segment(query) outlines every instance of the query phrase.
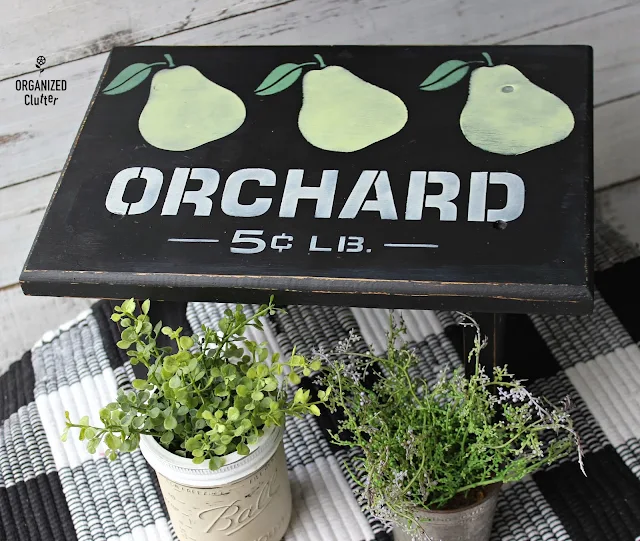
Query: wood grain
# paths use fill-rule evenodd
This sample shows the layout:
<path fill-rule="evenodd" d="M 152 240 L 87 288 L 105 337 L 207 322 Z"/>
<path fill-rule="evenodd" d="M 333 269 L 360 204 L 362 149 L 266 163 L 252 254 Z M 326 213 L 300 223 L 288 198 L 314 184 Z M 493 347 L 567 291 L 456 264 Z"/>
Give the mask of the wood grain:
<path fill-rule="evenodd" d="M 611 225 L 635 244 L 640 246 L 640 213 L 638 212 L 640 197 L 640 176 L 637 180 L 620 185 L 604 190 L 597 194 L 595 199 L 596 207 L 596 212 L 599 218 Z"/>
<path fill-rule="evenodd" d="M 505 40 L 510 44 L 551 44 L 564 45 L 586 43 L 594 46 L 594 89 L 595 103 L 601 105 L 640 90 L 640 50 L 637 37 L 628 39 L 632 36 L 636 36 L 640 25 L 640 3 L 612 10 L 596 17 L 541 31 L 529 36 L 514 40 Z"/>
<path fill-rule="evenodd" d="M 0 204 L 0 250 L 3 256 L 0 260 L 0 288 L 18 283 L 19 274 L 29 251 L 58 178 L 59 174 L 54 174 L 26 183 L 13 186 L 1 191 Z"/>
<path fill-rule="evenodd" d="M 597 105 L 640 91 L 640 63 L 636 35 L 631 29 L 639 23 L 639 2 L 619 8 L 615 1 L 604 14 L 592 15 L 600 5 L 596 2 L 581 2 L 579 8 L 560 7 L 552 0 L 535 3 L 535 9 L 516 9 L 506 14 L 507 25 L 488 8 L 482 24 L 478 22 L 480 7 L 463 8 L 460 16 L 452 17 L 449 2 L 430 2 L 427 18 L 424 4 L 411 0 L 386 5 L 368 0 L 355 4 L 335 0 L 319 3 L 312 0 L 299 0 L 292 3 L 222 21 L 152 40 L 147 43 L 181 45 L 210 43 L 225 44 L 359 43 L 463 43 L 488 40 L 504 42 L 533 43 L 556 40 L 561 41 L 561 27 L 569 26 L 573 40 L 592 44 L 597 52 L 595 79 L 612 81 L 596 85 L 602 94 L 594 97 Z M 84 114 L 106 58 L 104 53 L 46 70 L 47 77 L 68 80 L 68 88 L 54 107 L 26 107 L 22 93 L 16 92 L 14 80 L 0 81 L 0 110 L 4 111 L 0 131 L 0 161 L 3 165 L 0 188 L 60 171 Z M 608 143 L 615 140 L 617 145 L 630 134 L 640 133 L 640 117 L 625 109 L 631 102 L 603 105 L 597 115 L 600 125 L 607 128 L 596 151 L 596 163 L 616 153 L 616 148 Z M 598 175 L 598 187 L 629 178 L 629 167 L 640 170 L 640 154 L 630 153 L 619 169 L 615 160 L 605 176 Z M 597 32 L 602 19 L 611 32 Z M 544 30 L 544 26 L 558 26 L 551 30 Z M 498 11 L 500 2 L 492 2 Z"/>
<path fill-rule="evenodd" d="M 158 36 L 178 32 L 282 3 L 288 0 L 183 0 L 175 2 L 112 0 L 108 2 L 93 0 L 78 2 L 71 0 L 59 0 L 53 3 L 40 0 L 13 0 L 10 7 L 5 6 L 0 24 L 0 80 L 33 71 L 36 59 L 40 54 L 47 58 L 46 68 L 110 50 L 114 46 L 135 44 Z"/>
<path fill-rule="evenodd" d="M 4 371 L 10 363 L 16 360 L 48 331 L 56 328 L 61 324 L 76 317 L 78 313 L 90 306 L 94 300 L 88 299 L 55 298 L 49 297 L 28 297 L 24 295 L 18 286 L 0 290 L 0 305 L 3 309 L 0 313 L 0 327 L 3 331 L 0 335 L 0 374 Z"/>
<path fill-rule="evenodd" d="M 25 213 L 45 204 L 64 161 L 107 55 L 97 54 L 117 44 L 127 44 L 173 32 L 153 43 L 361 43 L 500 43 L 582 42 L 594 45 L 596 68 L 596 103 L 606 103 L 596 110 L 596 186 L 602 187 L 639 175 L 640 96 L 637 33 L 638 1 L 578 2 L 509 2 L 499 0 L 471 3 L 442 0 L 390 2 L 289 0 L 280 6 L 222 21 L 224 17 L 281 2 L 269 1 L 201 1 L 187 21 L 188 13 L 195 5 L 195 0 L 181 0 L 172 4 L 140 1 L 135 9 L 130 2 L 102 3 L 90 0 L 81 5 L 67 0 L 51 4 L 38 0 L 12 1 L 0 24 L 0 78 L 31 71 L 37 54 L 46 54 L 49 66 L 73 59 L 84 59 L 45 71 L 47 77 L 67 78 L 69 89 L 54 108 L 27 109 L 11 80 L 0 83 L 0 159 L 4 165 L 0 188 L 50 174 L 49 180 L 40 185 L 42 179 L 0 191 L 0 245 L 11 248 L 3 256 L 14 261 L 6 264 L 10 276 L 16 276 L 24 261 L 17 243 L 8 242 L 18 226 L 9 221 L 20 221 Z M 0 362 L 7 360 L 7 336 L 13 336 L 18 321 L 16 315 L 35 308 L 34 318 L 50 321 L 52 328 L 63 321 L 58 298 L 25 299 L 18 288 L 0 290 L 0 305 L 4 307 Z M 639 181 L 610 189 L 597 196 L 601 212 L 609 217 L 616 217 L 626 233 L 638 240 L 637 204 L 640 187 Z M 14 347 L 14 357 L 31 344 Z M 194 28 L 206 22 L 207 15 L 217 22 Z M 232 13 L 222 11 L 232 4 Z"/>
<path fill-rule="evenodd" d="M 607 104 L 596 109 L 594 114 L 595 178 L 595 188 L 602 188 L 637 177 L 640 173 L 640 119 L 640 92 L 631 97 Z"/>

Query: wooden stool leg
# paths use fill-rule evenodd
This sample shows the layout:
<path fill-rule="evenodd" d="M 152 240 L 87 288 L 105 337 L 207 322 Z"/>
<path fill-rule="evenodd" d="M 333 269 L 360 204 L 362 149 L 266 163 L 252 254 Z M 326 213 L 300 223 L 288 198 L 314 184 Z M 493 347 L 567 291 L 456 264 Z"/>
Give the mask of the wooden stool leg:
<path fill-rule="evenodd" d="M 480 358 L 480 365 L 484 367 L 485 373 L 491 378 L 493 374 L 493 369 L 497 366 L 504 364 L 504 338 L 506 319 L 506 314 L 498 313 L 491 313 L 478 312 L 470 314 L 479 324 L 481 334 L 483 338 L 486 336 L 488 340 L 486 347 L 481 351 Z M 472 326 L 465 326 L 463 329 L 463 349 L 465 356 L 465 372 L 468 377 L 474 373 L 476 365 L 472 362 L 466 362 L 469 353 L 473 348 L 476 329 Z"/>

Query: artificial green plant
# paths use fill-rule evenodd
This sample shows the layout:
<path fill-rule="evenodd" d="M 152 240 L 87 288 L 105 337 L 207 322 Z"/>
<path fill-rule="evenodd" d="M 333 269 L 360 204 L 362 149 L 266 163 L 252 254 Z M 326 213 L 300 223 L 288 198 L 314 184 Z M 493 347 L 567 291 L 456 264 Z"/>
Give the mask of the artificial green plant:
<path fill-rule="evenodd" d="M 196 464 L 208 461 L 209 468 L 216 470 L 225 464 L 225 456 L 234 452 L 247 456 L 250 452 L 249 445 L 255 444 L 267 428 L 282 425 L 286 416 L 320 415 L 319 404 L 329 397 L 325 391 L 317 402 L 310 399 L 310 391 L 299 387 L 294 393 L 287 393 L 287 383 L 298 385 L 303 377 L 321 368 L 321 360 L 309 361 L 294 351 L 287 361 L 282 361 L 278 353 L 270 354 L 266 344 L 259 344 L 245 337 L 245 330 L 250 327 L 262 330 L 261 317 L 277 313 L 272 299 L 249 316 L 240 304 L 233 310 L 227 309 L 215 329 L 202 325 L 202 335 L 183 336 L 181 326 L 175 330 L 158 322 L 153 326 L 148 314 L 150 306 L 149 300 L 143 301 L 139 311 L 133 298 L 116 307 L 111 319 L 123 328 L 117 347 L 126 350 L 132 364 L 143 364 L 147 370 L 147 379 L 134 379 L 131 390 L 119 389 L 117 399 L 100 410 L 99 415 L 102 426 L 92 426 L 87 415 L 74 424 L 66 411 L 66 427 L 62 436 L 65 441 L 70 429 L 79 429 L 79 439 L 86 441 L 88 451 L 94 454 L 102 441 L 106 444 L 108 458 L 115 459 L 118 452 L 134 451 L 139 445 L 141 434 L 155 437 L 164 448 L 179 456 L 189 458 Z M 157 342 L 160 332 L 174 341 L 175 347 L 160 347 Z"/>

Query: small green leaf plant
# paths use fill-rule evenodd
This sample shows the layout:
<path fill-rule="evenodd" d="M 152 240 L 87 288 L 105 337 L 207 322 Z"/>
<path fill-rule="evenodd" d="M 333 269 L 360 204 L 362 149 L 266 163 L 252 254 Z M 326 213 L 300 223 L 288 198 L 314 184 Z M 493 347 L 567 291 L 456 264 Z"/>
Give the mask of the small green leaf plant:
<path fill-rule="evenodd" d="M 304 68 L 312 66 L 316 68 L 323 69 L 326 65 L 322 57 L 318 54 L 314 54 L 314 60 L 312 61 L 298 64 L 294 63 L 285 63 L 280 65 L 273 69 L 255 90 L 255 95 L 264 96 L 276 94 L 288 88 L 296 82 L 302 73 Z"/>
<path fill-rule="evenodd" d="M 493 67 L 494 63 L 488 53 L 484 52 L 482 54 L 484 60 L 467 61 L 457 60 L 450 60 L 441 64 L 420 84 L 419 88 L 424 91 L 438 91 L 452 86 L 463 79 L 474 65 L 483 65 L 487 67 Z"/>
<path fill-rule="evenodd" d="M 172 68 L 176 67 L 171 55 L 165 54 L 165 61 L 162 61 L 149 64 L 145 63 L 135 63 L 128 66 L 118 73 L 114 78 L 101 92 L 106 95 L 115 95 L 124 93 L 136 87 L 147 79 L 155 66 L 164 66 L 168 68 Z"/>
<path fill-rule="evenodd" d="M 359 488 L 362 501 L 376 517 L 385 522 L 398 524 L 413 536 L 426 535 L 415 514 L 416 509 L 441 510 L 456 509 L 484 498 L 483 487 L 496 483 L 514 482 L 544 466 L 559 460 L 577 450 L 579 464 L 584 474 L 581 445 L 569 413 L 570 403 L 568 396 L 558 406 L 534 396 L 503 367 L 497 367 L 490 378 L 479 364 L 480 351 L 486 345 L 474 320 L 465 320 L 464 325 L 474 324 L 477 334 L 468 362 L 475 364 L 475 372 L 467 379 L 462 369 L 444 371 L 432 382 L 417 376 L 418 357 L 403 339 L 404 323 L 391 317 L 386 354 L 381 356 L 357 343 L 361 339 L 353 333 L 330 351 L 315 351 L 315 358 L 325 367 L 315 381 L 320 387 L 331 386 L 335 389 L 326 403 L 330 411 L 339 413 L 340 422 L 330 436 L 335 444 L 358 450 L 355 467 L 349 471 Z"/>
<path fill-rule="evenodd" d="M 210 469 L 215 470 L 225 465 L 225 456 L 234 452 L 247 456 L 250 452 L 249 445 L 255 444 L 268 427 L 282 426 L 286 416 L 320 415 L 319 406 L 329 398 L 330 390 L 324 390 L 318 400 L 312 400 L 311 391 L 300 387 L 295 392 L 287 393 L 287 384 L 299 385 L 303 376 L 308 376 L 321 368 L 321 360 L 309 361 L 294 350 L 287 362 L 280 360 L 278 352 L 270 355 L 266 343 L 259 344 L 246 338 L 243 333 L 250 327 L 262 330 L 261 318 L 277 312 L 272 298 L 249 317 L 240 304 L 233 310 L 227 309 L 215 329 L 202 325 L 202 335 L 182 336 L 182 328 L 172 329 L 159 322 L 152 326 L 149 315 L 150 300 L 143 301 L 139 314 L 135 301 L 130 299 L 117 306 L 111 318 L 122 327 L 121 339 L 116 345 L 126 351 L 132 364 L 142 363 L 147 369 L 147 379 L 135 379 L 130 390 L 119 389 L 117 399 L 100 410 L 99 416 L 103 426 L 92 426 L 86 416 L 74 423 L 66 411 L 66 425 L 62 437 L 65 442 L 71 429 L 79 429 L 79 439 L 85 441 L 89 452 L 95 453 L 102 441 L 105 445 L 107 458 L 116 459 L 118 452 L 129 452 L 138 448 L 141 434 L 155 437 L 164 448 L 179 456 L 192 459 L 195 464 L 207 463 Z M 175 342 L 175 347 L 158 347 L 157 340 L 161 332 Z"/>

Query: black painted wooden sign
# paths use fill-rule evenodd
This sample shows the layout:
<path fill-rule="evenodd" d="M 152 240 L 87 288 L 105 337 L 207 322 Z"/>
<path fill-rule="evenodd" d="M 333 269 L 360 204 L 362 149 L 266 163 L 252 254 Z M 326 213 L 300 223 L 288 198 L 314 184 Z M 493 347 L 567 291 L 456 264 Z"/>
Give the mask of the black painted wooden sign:
<path fill-rule="evenodd" d="M 592 307 L 592 64 L 590 48 L 579 46 L 465 47 L 292 46 L 286 47 L 121 47 L 112 52 L 21 277 L 23 290 L 28 294 L 197 300 L 263 301 L 273 292 L 279 302 L 520 312 L 585 313 Z"/>

